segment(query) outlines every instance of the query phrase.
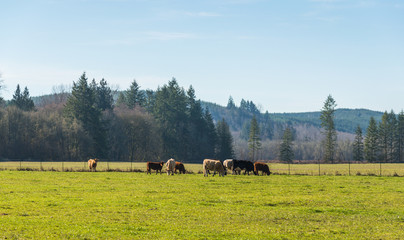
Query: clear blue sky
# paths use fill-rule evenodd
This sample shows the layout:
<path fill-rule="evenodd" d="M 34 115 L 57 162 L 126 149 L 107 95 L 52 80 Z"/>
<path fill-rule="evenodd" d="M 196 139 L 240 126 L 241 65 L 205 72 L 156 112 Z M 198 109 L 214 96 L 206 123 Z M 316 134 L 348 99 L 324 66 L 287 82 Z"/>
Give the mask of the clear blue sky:
<path fill-rule="evenodd" d="M 0 0 L 0 72 L 6 89 L 0 92 L 5 99 L 11 99 L 17 84 L 28 88 L 32 96 L 52 93 L 52 88 L 60 84 L 71 85 L 85 70 L 90 80 L 105 78 L 109 84 L 125 90 L 135 78 L 142 89 L 156 89 L 166 83 L 174 76 L 186 90 L 192 84 L 199 99 L 226 105 L 230 94 L 238 105 L 242 98 L 252 101 L 270 112 L 299 112 L 320 110 L 329 93 L 333 96 L 339 108 L 364 108 L 382 111 L 386 110 L 398 112 L 404 109 L 404 0 L 200 0 L 33 0 Z"/>

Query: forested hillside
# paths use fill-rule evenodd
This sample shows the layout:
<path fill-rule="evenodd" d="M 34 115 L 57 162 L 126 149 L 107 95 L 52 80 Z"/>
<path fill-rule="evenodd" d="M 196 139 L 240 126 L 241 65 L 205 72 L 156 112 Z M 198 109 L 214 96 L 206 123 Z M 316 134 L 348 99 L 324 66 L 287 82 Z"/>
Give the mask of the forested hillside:
<path fill-rule="evenodd" d="M 32 98 L 26 86 L 22 92 L 18 85 L 12 100 L 3 102 L 0 106 L 0 159 L 28 159 L 62 161 L 82 161 L 91 157 L 106 158 L 112 161 L 156 161 L 165 160 L 172 157 L 183 162 L 200 162 L 205 158 L 216 158 L 222 160 L 235 157 L 240 159 L 261 160 L 279 160 L 281 149 L 287 138 L 287 145 L 289 160 L 323 160 L 324 149 L 321 143 L 324 138 L 320 117 L 323 112 L 293 113 L 262 113 L 253 101 L 243 99 L 236 105 L 230 96 L 227 106 L 223 106 L 198 100 L 196 90 L 191 86 L 186 90 L 174 79 L 155 90 L 143 90 L 134 80 L 129 89 L 122 91 L 112 91 L 107 82 L 103 78 L 100 82 L 90 81 L 84 73 L 77 81 L 73 81 L 73 89 L 57 88 L 53 94 Z M 334 116 L 336 133 L 336 162 L 344 162 L 349 160 L 366 161 L 401 162 L 404 158 L 404 113 L 384 113 L 363 109 L 336 109 Z"/>
<path fill-rule="evenodd" d="M 307 132 L 303 135 L 313 135 L 321 129 L 320 111 L 315 112 L 293 113 L 260 113 L 254 106 L 252 111 L 247 108 L 239 107 L 234 105 L 231 107 L 226 107 L 203 101 L 202 106 L 209 109 L 214 120 L 219 120 L 223 118 L 228 122 L 232 131 L 240 133 L 242 138 L 248 137 L 248 131 L 249 123 L 253 115 L 256 115 L 261 125 L 261 129 L 266 130 L 262 137 L 272 139 L 277 139 L 281 138 L 285 126 L 289 126 L 294 129 Z M 354 135 L 358 125 L 362 128 L 365 134 L 371 116 L 377 121 L 381 120 L 383 114 L 384 113 L 365 109 L 337 109 L 335 113 L 335 122 L 337 131 Z M 247 102 L 251 105 L 256 106 L 252 101 L 241 100 Z M 247 135 L 242 133 L 247 131 Z"/>

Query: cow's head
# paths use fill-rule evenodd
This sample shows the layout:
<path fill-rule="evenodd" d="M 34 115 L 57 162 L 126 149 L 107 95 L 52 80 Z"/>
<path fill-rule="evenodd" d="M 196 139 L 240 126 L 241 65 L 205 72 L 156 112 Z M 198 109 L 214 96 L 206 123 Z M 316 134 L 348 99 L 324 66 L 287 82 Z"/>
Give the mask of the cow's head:
<path fill-rule="evenodd" d="M 164 162 L 162 160 L 160 163 L 161 168 L 162 167 L 164 166 Z"/>

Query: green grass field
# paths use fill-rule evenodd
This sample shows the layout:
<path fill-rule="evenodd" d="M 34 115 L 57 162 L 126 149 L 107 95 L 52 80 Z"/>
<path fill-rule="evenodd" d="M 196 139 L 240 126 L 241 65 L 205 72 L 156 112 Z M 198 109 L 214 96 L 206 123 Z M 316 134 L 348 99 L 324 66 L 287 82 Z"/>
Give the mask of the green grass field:
<path fill-rule="evenodd" d="M 250 176 L 245 175 L 220 177 L 204 177 L 200 174 L 188 174 L 171 176 L 129 172 L 61 172 L 39 171 L 0 171 L 0 239 L 195 239 L 404 239 L 404 177 L 352 176 L 306 176 L 292 175 Z"/>
<path fill-rule="evenodd" d="M 318 175 L 330 175 L 380 175 L 380 164 L 321 164 L 319 169 L 319 164 L 291 164 L 290 169 L 290 174 L 295 175 L 309 175 L 313 176 Z M 36 162 L 24 161 L 22 162 L 0 162 L 0 169 L 15 170 L 20 168 L 25 169 L 32 169 L 37 170 L 42 169 L 46 170 L 67 171 L 87 171 L 88 169 L 87 162 Z M 97 168 L 98 171 L 105 171 L 109 169 L 127 171 L 134 169 L 144 171 L 146 170 L 146 162 L 133 162 L 132 164 L 129 162 L 111 162 L 99 161 Z M 392 164 L 381 164 L 381 176 L 404 176 L 404 164 Z M 275 163 L 269 163 L 270 171 L 276 174 L 289 174 L 289 167 L 287 164 Z M 197 173 L 202 171 L 202 164 L 187 164 L 186 162 L 185 167 L 193 173 Z"/>

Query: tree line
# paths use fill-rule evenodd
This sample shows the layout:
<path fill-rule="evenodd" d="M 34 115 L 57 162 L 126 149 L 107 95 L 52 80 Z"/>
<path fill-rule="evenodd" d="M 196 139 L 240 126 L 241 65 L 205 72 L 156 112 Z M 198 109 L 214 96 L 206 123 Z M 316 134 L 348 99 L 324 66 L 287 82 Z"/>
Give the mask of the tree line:
<path fill-rule="evenodd" d="M 380 121 L 370 118 L 369 125 L 363 137 L 362 128 L 358 125 L 354 137 L 344 137 L 344 133 L 336 132 L 335 115 L 336 104 L 332 96 L 328 96 L 318 117 L 322 128 L 311 127 L 305 123 L 298 124 L 290 121 L 276 122 L 271 119 L 268 111 L 261 115 L 259 108 L 251 101 L 242 99 L 238 108 L 230 95 L 226 108 L 196 99 L 195 89 L 191 86 L 186 90 L 179 86 L 175 78 L 156 90 L 142 90 L 134 79 L 127 91 L 113 92 L 105 79 L 89 81 L 85 73 L 77 81 L 73 81 L 71 92 L 60 91 L 49 96 L 39 104 L 34 104 L 27 87 L 22 91 L 18 84 L 11 101 L 1 101 L 0 108 L 0 159 L 23 159 L 65 161 L 76 161 L 94 157 L 116 161 L 157 161 L 173 158 L 186 162 L 200 162 L 205 158 L 214 158 L 222 160 L 229 158 L 256 160 L 279 160 L 283 162 L 291 163 L 295 160 L 313 160 L 331 163 L 354 161 L 361 162 L 404 162 L 404 113 L 385 112 Z"/>
<path fill-rule="evenodd" d="M 352 160 L 358 162 L 368 162 L 393 163 L 404 162 L 404 111 L 397 115 L 392 111 L 389 113 L 385 111 L 379 124 L 373 117 L 370 118 L 365 137 L 363 137 L 361 128 L 358 124 L 355 134 L 354 142 L 346 144 L 337 141 L 337 133 L 335 127 L 334 118 L 336 103 L 333 97 L 329 95 L 326 100 L 322 109 L 320 118 L 323 131 L 323 137 L 319 146 L 319 151 L 313 151 L 319 153 L 318 160 L 322 160 L 327 163 L 344 162 Z M 280 155 L 280 159 L 285 162 L 290 162 L 294 159 L 293 142 L 293 136 L 289 128 L 286 128 L 279 148 Z"/>
<path fill-rule="evenodd" d="M 187 91 L 179 86 L 175 78 L 155 91 L 149 90 L 141 90 L 135 79 L 129 88 L 115 97 L 106 80 L 96 81 L 89 81 L 84 72 L 79 79 L 73 82 L 71 93 L 61 101 L 50 101 L 36 108 L 26 86 L 23 93 L 18 85 L 12 100 L 0 107 L 0 138 L 3 142 L 0 146 L 0 159 L 22 159 L 64 161 L 72 161 L 83 160 L 93 157 L 115 161 L 158 161 L 173 158 L 186 162 L 200 162 L 205 158 L 215 158 L 223 160 L 234 157 L 233 140 L 229 127 L 224 119 L 214 122 L 209 110 L 202 107 L 200 100 L 196 99 L 195 91 L 191 85 Z"/>

